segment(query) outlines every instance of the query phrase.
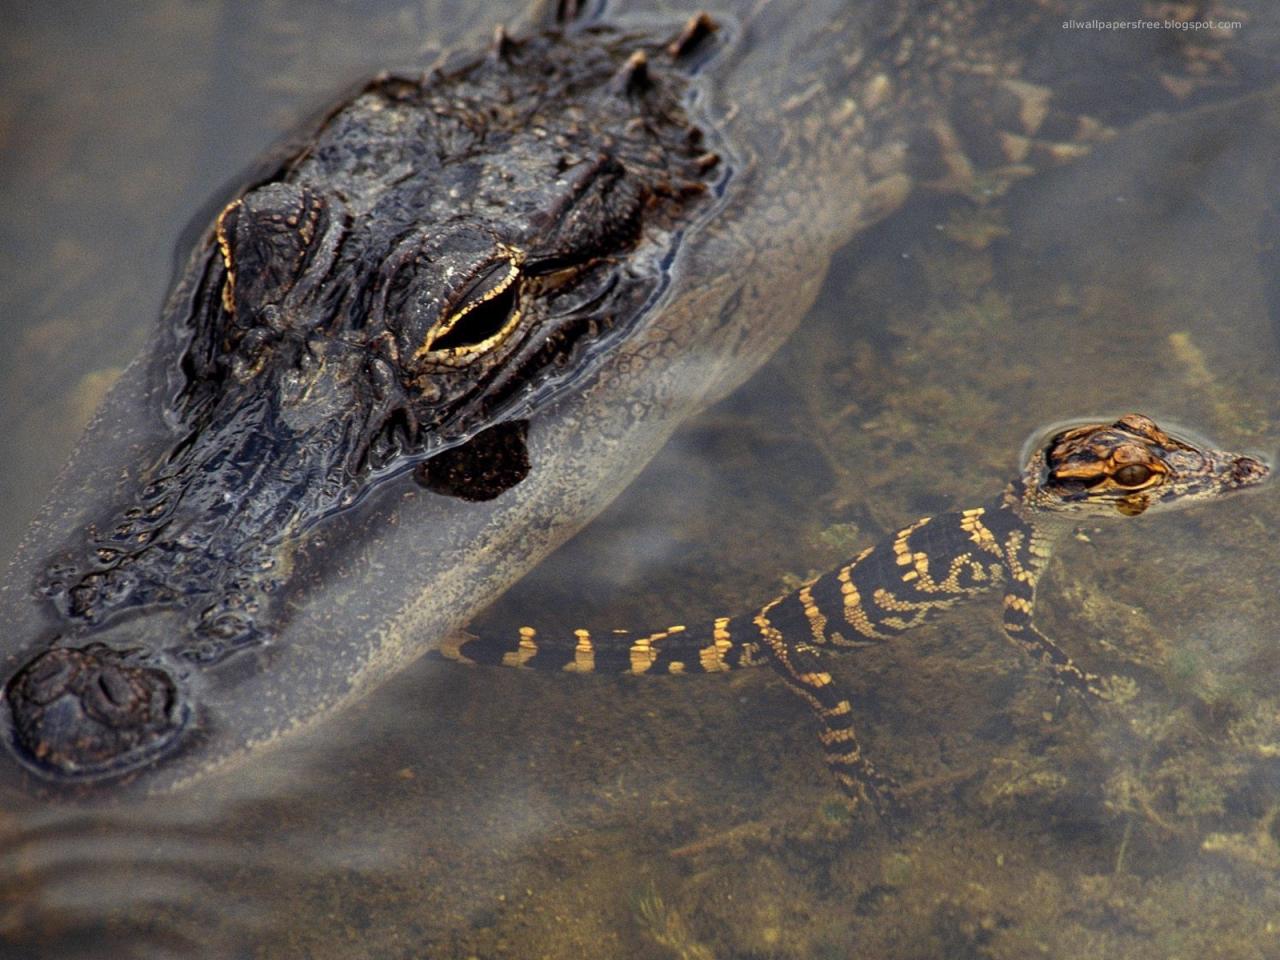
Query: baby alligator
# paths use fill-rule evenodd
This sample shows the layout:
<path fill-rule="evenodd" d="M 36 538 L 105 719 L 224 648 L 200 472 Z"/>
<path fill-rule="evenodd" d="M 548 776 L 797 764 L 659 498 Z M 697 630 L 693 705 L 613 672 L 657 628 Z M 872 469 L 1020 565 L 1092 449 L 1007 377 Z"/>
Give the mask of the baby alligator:
<path fill-rule="evenodd" d="M 1145 415 L 1130 414 L 1110 423 L 1087 423 L 1054 429 L 1034 447 L 1020 475 L 989 504 L 918 520 L 858 554 L 847 563 L 750 612 L 692 626 L 674 626 L 633 639 L 620 631 L 600 638 L 581 628 L 570 637 L 542 636 L 532 627 L 521 627 L 516 638 L 457 636 L 439 652 L 458 661 L 576 672 L 661 673 L 710 673 L 769 663 L 816 712 L 826 761 L 841 789 L 855 800 L 868 800 L 882 816 L 893 811 L 893 782 L 864 755 L 855 734 L 852 703 L 822 665 L 822 656 L 886 640 L 932 619 L 938 612 L 997 587 L 1003 590 L 1003 628 L 1007 639 L 1041 662 L 1060 686 L 1090 698 L 1109 699 L 1108 681 L 1082 669 L 1033 622 L 1036 587 L 1058 538 L 1082 518 L 1134 517 L 1149 511 L 1184 507 L 1256 486 L 1267 477 L 1270 468 L 1258 458 L 1220 451 L 1191 438 L 1170 435 Z"/>

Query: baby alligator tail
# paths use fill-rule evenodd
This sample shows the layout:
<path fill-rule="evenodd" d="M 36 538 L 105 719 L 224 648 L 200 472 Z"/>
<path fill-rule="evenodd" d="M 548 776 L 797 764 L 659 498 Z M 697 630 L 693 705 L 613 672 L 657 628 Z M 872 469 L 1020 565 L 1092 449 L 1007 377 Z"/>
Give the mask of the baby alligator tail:
<path fill-rule="evenodd" d="M 672 674 L 715 673 L 768 663 L 817 714 L 825 760 L 844 793 L 870 800 L 881 814 L 892 813 L 892 781 L 865 758 L 854 730 L 854 710 L 848 696 L 823 667 L 820 657 L 888 640 L 932 618 L 936 613 L 1001 583 L 1006 560 L 1001 545 L 1027 526 L 1012 510 L 997 504 L 923 519 L 887 537 L 840 566 L 768 602 L 753 612 L 690 625 L 677 625 L 640 636 L 622 630 L 594 633 L 583 628 L 563 633 L 541 633 L 531 626 L 520 627 L 515 637 L 458 635 L 438 651 L 449 659 L 479 664 L 586 673 Z"/>

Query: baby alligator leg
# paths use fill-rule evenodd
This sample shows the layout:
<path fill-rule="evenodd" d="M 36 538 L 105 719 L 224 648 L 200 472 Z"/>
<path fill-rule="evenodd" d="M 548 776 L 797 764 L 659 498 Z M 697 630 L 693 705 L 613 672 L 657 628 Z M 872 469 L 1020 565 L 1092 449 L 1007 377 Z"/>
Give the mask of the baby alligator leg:
<path fill-rule="evenodd" d="M 878 770 L 863 753 L 855 731 L 851 701 L 834 682 L 831 674 L 824 669 L 817 650 L 808 644 L 789 643 L 767 620 L 768 606 L 755 620 L 765 640 L 771 664 L 787 683 L 814 711 L 820 723 L 819 735 L 826 763 L 841 790 L 854 801 L 864 801 L 870 804 L 882 818 L 888 821 L 901 814 L 902 810 L 894 795 L 898 786 L 892 778 Z"/>
<path fill-rule="evenodd" d="M 1037 582 L 1044 565 L 1028 539 L 1015 534 L 1006 547 L 1006 562 L 1009 572 L 1003 603 L 1003 628 L 1007 638 L 1047 668 L 1059 686 L 1076 692 L 1088 699 L 1110 700 L 1104 678 L 1083 670 L 1049 637 L 1039 630 L 1033 621 Z"/>

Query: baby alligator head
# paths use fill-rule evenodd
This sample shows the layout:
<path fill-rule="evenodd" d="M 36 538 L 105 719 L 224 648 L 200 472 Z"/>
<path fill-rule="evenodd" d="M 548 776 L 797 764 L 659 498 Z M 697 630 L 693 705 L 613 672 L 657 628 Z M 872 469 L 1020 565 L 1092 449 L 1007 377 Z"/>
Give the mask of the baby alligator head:
<path fill-rule="evenodd" d="M 1269 466 L 1257 457 L 1218 450 L 1191 436 L 1170 434 L 1145 415 L 1130 414 L 1108 423 L 1089 423 L 1054 429 L 1034 445 L 1023 474 L 1021 500 L 1028 509 L 1040 515 L 1132 517 L 1148 511 L 1178 509 L 1258 485 L 1268 476 Z"/>
<path fill-rule="evenodd" d="M 667 283 L 667 272 L 682 234 L 708 212 L 722 167 L 687 114 L 694 60 L 716 43 L 706 20 L 679 40 L 598 26 L 543 33 L 521 41 L 501 34 L 488 55 L 426 77 L 381 77 L 332 111 L 298 153 L 225 205 L 191 257 L 166 310 L 165 349 L 153 360 L 152 377 L 168 386 L 162 417 L 173 439 L 120 470 L 135 479 L 124 503 L 48 563 L 38 583 L 55 624 L 6 681 L 11 740 L 26 765 L 55 780 L 127 772 L 164 751 L 193 719 L 191 680 L 240 651 L 271 642 L 287 614 L 280 589 L 293 581 L 298 553 L 321 523 L 409 471 L 431 490 L 473 501 L 491 499 L 521 480 L 530 468 L 524 445 L 526 420 L 592 370 L 597 358 L 640 327 Z"/>

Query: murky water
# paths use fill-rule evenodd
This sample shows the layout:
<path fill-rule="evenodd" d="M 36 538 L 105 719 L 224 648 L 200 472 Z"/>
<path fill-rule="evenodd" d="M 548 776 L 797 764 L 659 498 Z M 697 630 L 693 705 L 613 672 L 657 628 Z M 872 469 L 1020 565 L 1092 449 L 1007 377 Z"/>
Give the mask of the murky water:
<path fill-rule="evenodd" d="M 1182 516 L 1088 528 L 1062 547 L 1041 592 L 1042 626 L 1095 672 L 1131 675 L 1141 687 L 1134 701 L 1096 712 L 1056 707 L 1053 693 L 1001 640 L 995 603 L 980 603 L 888 646 L 836 662 L 834 673 L 856 692 L 866 750 L 907 785 L 911 813 L 900 841 L 842 803 L 824 772 L 806 711 L 767 673 L 650 681 L 548 676 L 423 662 L 335 721 L 190 795 L 104 812 L 36 808 L 0 811 L 0 957 L 1018 957 L 1264 958 L 1280 955 L 1280 749 L 1276 497 L 1270 491 Z M 1267 89 L 1245 102 L 1138 124 L 1077 165 L 1025 183 L 987 204 L 927 197 L 843 251 L 801 333 L 744 389 L 690 423 L 613 508 L 494 607 L 483 625 L 654 626 L 742 610 L 921 515 L 988 499 L 1013 473 L 1022 439 L 1039 425 L 1069 416 L 1139 410 L 1193 425 L 1228 447 L 1276 447 L 1278 334 L 1268 304 L 1266 211 L 1275 207 L 1280 91 Z M 2 552 L 9 553 L 106 381 L 145 343 L 169 272 L 172 237 L 220 184 L 326 94 L 375 66 L 412 60 L 473 26 L 420 8 L 337 6 L 304 22 L 284 3 L 253 10 L 159 2 L 99 23 L 46 15 L 5 28 L 0 124 L 4 209 L 0 302 L 9 349 L 0 357 Z M 518 5 L 486 5 L 483 33 Z"/>

